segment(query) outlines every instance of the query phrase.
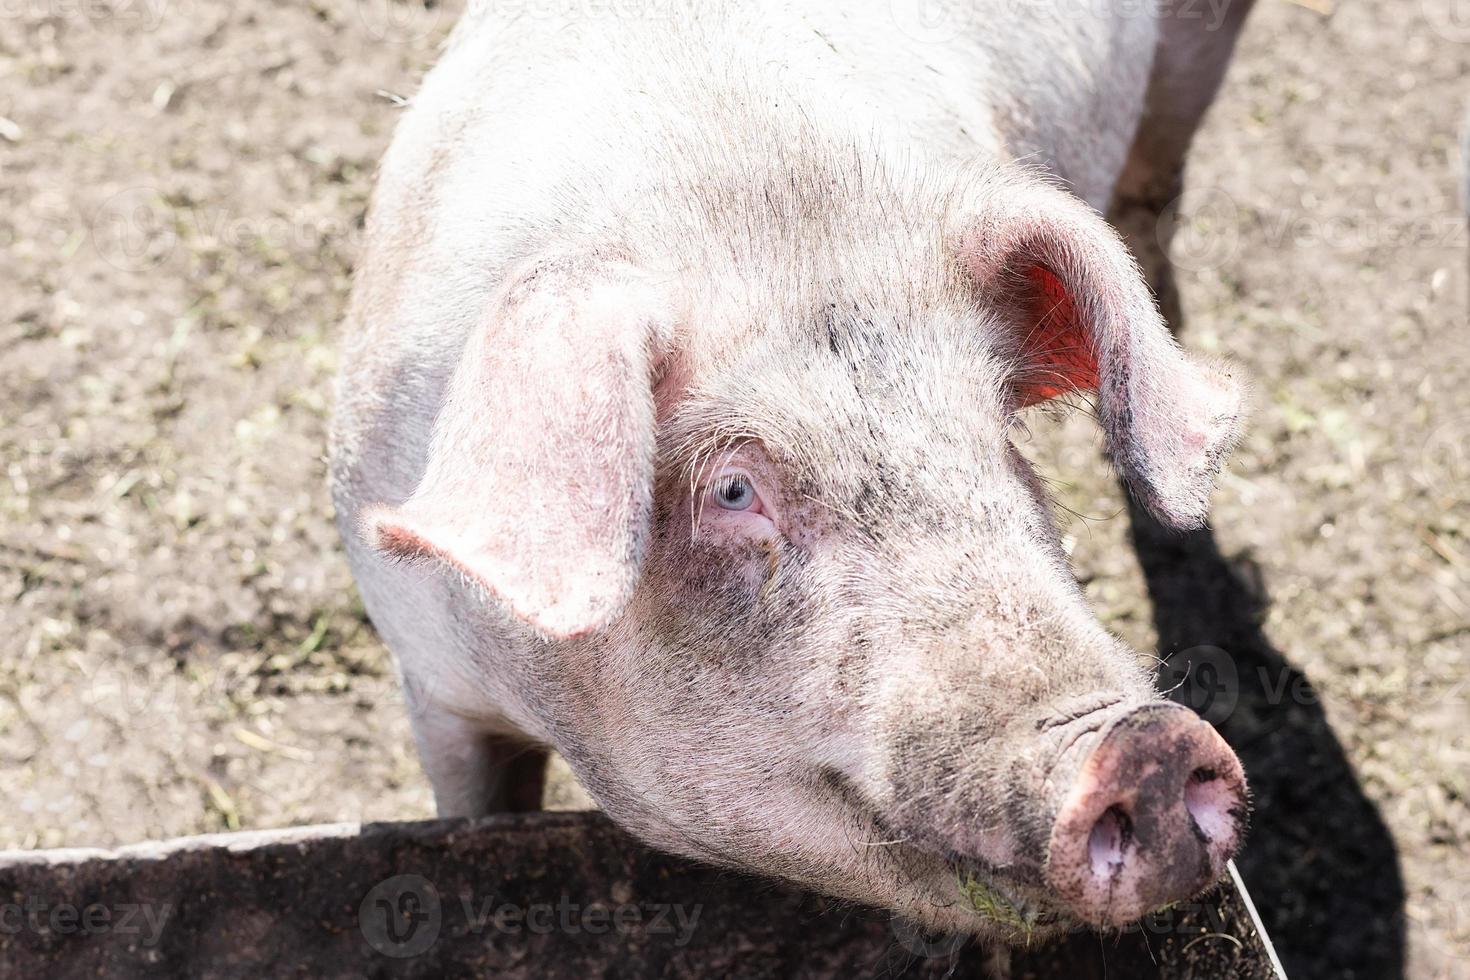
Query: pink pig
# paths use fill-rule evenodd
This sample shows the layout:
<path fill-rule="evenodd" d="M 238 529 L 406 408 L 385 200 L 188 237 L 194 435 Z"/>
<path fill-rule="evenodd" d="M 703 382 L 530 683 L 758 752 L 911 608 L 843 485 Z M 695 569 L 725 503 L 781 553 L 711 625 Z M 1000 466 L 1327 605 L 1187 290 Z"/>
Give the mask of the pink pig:
<path fill-rule="evenodd" d="M 1182 7 L 932 0 L 917 27 L 901 0 L 665 3 L 641 11 L 616 5 L 546 13 L 473 4 L 398 130 L 382 170 L 347 328 L 331 468 L 341 527 L 368 612 L 399 663 L 420 751 L 442 815 L 473 815 L 537 805 L 547 750 L 556 749 L 611 818 L 656 847 L 895 910 L 930 928 L 1012 937 L 966 896 L 979 886 L 1037 929 L 1119 926 L 1214 883 L 1243 836 L 1247 791 L 1238 759 L 1207 723 L 1156 693 L 1146 658 L 1107 633 L 1089 610 L 1064 558 L 1043 486 L 1009 439 L 1024 407 L 1070 392 L 1094 392 L 1109 457 L 1154 515 L 1183 529 L 1202 525 L 1213 479 L 1241 426 L 1238 383 L 1175 344 L 1130 253 L 1099 213 L 1118 195 L 1175 190 L 1185 148 L 1217 85 L 1248 3 L 1220 0 L 1196 20 Z"/>

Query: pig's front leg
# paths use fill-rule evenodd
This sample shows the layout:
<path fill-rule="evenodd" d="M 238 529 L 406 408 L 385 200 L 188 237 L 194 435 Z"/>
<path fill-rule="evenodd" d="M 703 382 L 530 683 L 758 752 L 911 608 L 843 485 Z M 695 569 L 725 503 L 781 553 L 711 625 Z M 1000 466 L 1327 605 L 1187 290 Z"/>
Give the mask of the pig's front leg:
<path fill-rule="evenodd" d="M 459 716 L 430 703 L 415 711 L 412 725 L 420 756 L 434 790 L 437 811 L 440 817 L 475 817 L 496 813 L 540 810 L 547 760 L 547 750 L 521 739 L 488 731 L 484 723 Z"/>

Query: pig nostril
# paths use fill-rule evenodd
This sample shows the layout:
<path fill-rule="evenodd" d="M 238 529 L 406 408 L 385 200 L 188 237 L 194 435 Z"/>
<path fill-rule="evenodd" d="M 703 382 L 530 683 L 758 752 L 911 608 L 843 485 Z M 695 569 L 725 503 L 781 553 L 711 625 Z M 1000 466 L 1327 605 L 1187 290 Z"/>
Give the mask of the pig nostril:
<path fill-rule="evenodd" d="M 1088 847 L 1090 863 L 1094 875 L 1105 880 L 1112 879 L 1122 868 L 1126 859 L 1126 852 L 1132 837 L 1132 821 L 1119 805 L 1115 805 L 1108 808 L 1097 821 L 1090 832 Z"/>
<path fill-rule="evenodd" d="M 1192 772 L 1185 787 L 1184 798 L 1186 808 L 1195 825 L 1208 842 L 1219 841 L 1234 835 L 1235 818 L 1232 811 L 1237 802 L 1226 780 L 1220 778 L 1214 769 L 1203 767 Z"/>

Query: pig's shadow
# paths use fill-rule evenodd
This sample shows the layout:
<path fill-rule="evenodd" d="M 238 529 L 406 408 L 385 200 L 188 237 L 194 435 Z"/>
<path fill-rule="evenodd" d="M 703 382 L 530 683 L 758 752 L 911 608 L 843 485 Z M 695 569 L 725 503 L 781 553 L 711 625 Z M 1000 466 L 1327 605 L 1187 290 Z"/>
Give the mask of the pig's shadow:
<path fill-rule="evenodd" d="M 1209 529 L 1183 534 L 1164 528 L 1130 499 L 1133 541 L 1152 597 L 1161 658 L 1161 686 L 1212 720 L 1240 756 L 1251 786 L 1253 806 L 1250 835 L 1237 863 L 1291 980 L 1350 976 L 1401 979 L 1404 967 L 1404 894 L 1395 845 L 1374 804 L 1366 797 L 1307 680 L 1273 645 L 1260 626 L 1269 602 L 1249 561 L 1227 561 Z"/>

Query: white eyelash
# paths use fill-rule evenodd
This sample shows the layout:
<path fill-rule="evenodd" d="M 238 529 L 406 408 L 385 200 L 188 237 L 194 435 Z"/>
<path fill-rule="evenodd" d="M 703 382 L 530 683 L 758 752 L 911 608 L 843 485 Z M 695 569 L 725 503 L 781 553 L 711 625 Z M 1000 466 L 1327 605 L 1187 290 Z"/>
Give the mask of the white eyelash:
<path fill-rule="evenodd" d="M 755 499 L 751 506 L 764 503 L 764 499 L 754 478 L 742 468 L 734 467 L 737 472 L 725 473 L 718 472 L 729 466 L 738 448 L 738 446 L 725 449 L 725 459 L 716 471 L 716 476 L 701 487 L 697 479 L 698 473 L 713 467 L 691 467 L 690 491 L 691 523 L 691 540 L 697 538 L 698 531 L 703 519 L 703 514 L 706 503 L 713 495 L 732 480 L 741 479 L 747 482 Z M 744 513 L 748 511 L 730 511 L 730 513 Z"/>

